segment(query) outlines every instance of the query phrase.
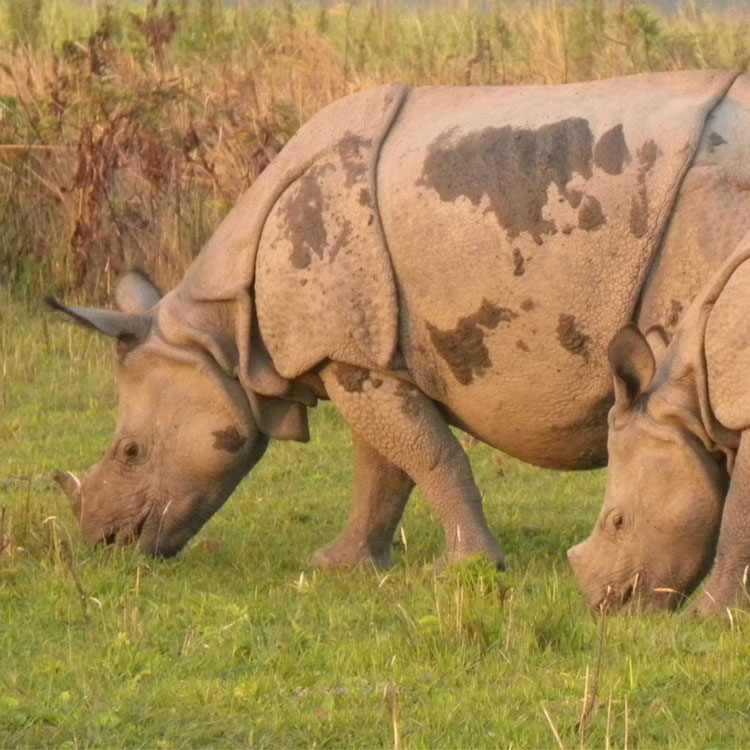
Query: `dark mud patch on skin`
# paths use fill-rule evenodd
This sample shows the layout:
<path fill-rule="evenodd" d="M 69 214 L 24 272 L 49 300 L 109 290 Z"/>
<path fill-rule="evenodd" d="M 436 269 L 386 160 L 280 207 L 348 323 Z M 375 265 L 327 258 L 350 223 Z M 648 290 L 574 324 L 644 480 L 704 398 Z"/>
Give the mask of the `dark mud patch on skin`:
<path fill-rule="evenodd" d="M 400 410 L 405 416 L 413 418 L 419 416 L 420 412 L 419 399 L 419 393 L 417 389 L 408 383 L 400 381 L 396 393 L 400 400 Z"/>
<path fill-rule="evenodd" d="M 585 194 L 582 191 L 574 189 L 568 190 L 567 199 L 569 204 L 572 208 L 577 209 L 581 202 Z M 564 198 L 560 200 L 565 200 Z"/>
<path fill-rule="evenodd" d="M 528 312 L 535 309 L 536 305 L 534 301 L 530 298 L 528 298 L 523 300 L 520 306 L 521 310 Z"/>
<path fill-rule="evenodd" d="M 681 302 L 673 298 L 670 302 L 670 309 L 666 321 L 666 326 L 669 328 L 674 329 L 677 325 L 684 308 Z"/>
<path fill-rule="evenodd" d="M 603 134 L 598 141 L 594 149 L 594 159 L 596 166 L 612 176 L 621 174 L 625 166 L 631 159 L 624 136 L 622 124 L 618 124 Z"/>
<path fill-rule="evenodd" d="M 713 130 L 708 137 L 708 141 L 709 145 L 707 149 L 709 153 L 713 153 L 718 146 L 726 144 L 727 142 L 720 134 Z"/>
<path fill-rule="evenodd" d="M 601 205 L 595 197 L 588 195 L 585 199 L 578 212 L 578 228 L 588 231 L 594 231 L 600 228 L 606 221 Z"/>
<path fill-rule="evenodd" d="M 656 144 L 652 139 L 648 139 L 637 149 L 637 156 L 639 161 L 638 184 L 638 192 L 631 199 L 629 223 L 631 234 L 639 239 L 645 236 L 649 227 L 649 206 L 648 191 L 646 183 L 646 177 L 653 167 L 656 161 L 662 153 Z"/>
<path fill-rule="evenodd" d="M 642 173 L 647 173 L 652 169 L 657 159 L 662 153 L 655 142 L 651 139 L 647 139 L 637 151 L 637 155 L 641 166 Z"/>
<path fill-rule="evenodd" d="M 514 269 L 513 274 L 516 276 L 522 276 L 525 272 L 525 261 L 521 252 L 519 248 L 513 248 L 513 259 Z"/>
<path fill-rule="evenodd" d="M 320 183 L 321 177 L 333 167 L 329 163 L 310 168 L 299 180 L 296 193 L 287 197 L 281 206 L 281 210 L 285 218 L 285 236 L 291 246 L 290 260 L 293 267 L 300 269 L 307 268 L 312 261 L 312 254 L 322 259 L 328 238 L 322 215 L 327 206 Z"/>
<path fill-rule="evenodd" d="M 516 342 L 516 347 L 521 350 L 525 352 L 526 352 L 530 351 L 528 346 L 522 339 L 518 339 Z"/>
<path fill-rule="evenodd" d="M 370 375 L 369 371 L 365 369 L 343 363 L 338 363 L 335 369 L 334 375 L 337 381 L 342 387 L 346 391 L 350 393 L 362 392 L 365 381 L 367 381 Z"/>
<path fill-rule="evenodd" d="M 347 131 L 335 146 L 345 172 L 345 187 L 351 187 L 367 178 L 369 155 L 371 140 Z"/>
<path fill-rule="evenodd" d="M 340 251 L 343 248 L 350 243 L 353 233 L 353 227 L 351 221 L 348 219 L 344 219 L 339 233 L 331 247 L 328 261 L 333 262 Z"/>
<path fill-rule="evenodd" d="M 484 342 L 485 331 L 494 329 L 502 322 L 510 323 L 519 314 L 511 309 L 496 306 L 485 299 L 477 312 L 460 319 L 456 327 L 450 330 L 441 330 L 427 323 L 427 329 L 434 347 L 450 368 L 459 383 L 463 385 L 469 385 L 475 376 L 482 376 L 492 365 L 488 350 Z"/>
<path fill-rule="evenodd" d="M 523 232 L 529 232 L 537 244 L 542 244 L 542 235 L 554 234 L 557 230 L 554 222 L 543 218 L 542 211 L 547 202 L 547 189 L 555 183 L 560 194 L 572 205 L 579 197 L 566 187 L 576 172 L 588 180 L 592 175 L 593 151 L 593 137 L 588 121 L 582 118 L 569 118 L 534 130 L 509 126 L 488 128 L 457 137 L 455 128 L 445 131 L 430 145 L 421 177 L 416 184 L 433 188 L 444 202 L 452 202 L 464 196 L 477 206 L 486 195 L 499 224 L 512 240 Z"/>
<path fill-rule="evenodd" d="M 589 357 L 590 343 L 590 337 L 578 328 L 577 322 L 574 316 L 565 314 L 560 314 L 558 318 L 558 325 L 556 329 L 558 339 L 563 348 L 575 355 L 580 356 L 587 361 Z"/>
<path fill-rule="evenodd" d="M 358 201 L 360 205 L 367 207 L 372 207 L 372 200 L 370 192 L 367 188 L 361 188 L 358 195 Z"/>
<path fill-rule="evenodd" d="M 213 449 L 222 450 L 232 453 L 238 452 L 245 445 L 246 439 L 235 427 L 228 427 L 224 429 L 212 432 L 214 438 Z"/>
<path fill-rule="evenodd" d="M 648 232 L 649 210 L 648 193 L 644 182 L 640 186 L 637 194 L 631 197 L 631 203 L 629 221 L 630 233 L 637 238 L 641 238 Z"/>

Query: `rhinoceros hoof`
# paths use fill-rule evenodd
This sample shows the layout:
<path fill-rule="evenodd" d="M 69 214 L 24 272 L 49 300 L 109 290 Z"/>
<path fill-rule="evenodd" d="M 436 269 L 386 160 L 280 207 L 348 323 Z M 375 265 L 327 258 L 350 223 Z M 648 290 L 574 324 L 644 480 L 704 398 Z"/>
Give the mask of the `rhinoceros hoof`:
<path fill-rule="evenodd" d="M 737 570 L 737 566 L 723 566 L 717 563 L 704 588 L 696 599 L 695 603 L 691 610 L 692 614 L 697 617 L 718 616 L 731 622 L 733 618 L 731 608 L 747 608 L 750 600 L 747 584 L 747 568 Z"/>
<path fill-rule="evenodd" d="M 707 618 L 715 618 L 731 623 L 733 619 L 732 612 L 730 606 L 719 602 L 709 596 L 705 593 L 702 593 L 695 604 L 688 610 L 688 615 L 693 617 L 702 619 Z"/>
<path fill-rule="evenodd" d="M 477 557 L 482 557 L 488 560 L 494 564 L 498 571 L 503 572 L 507 569 L 506 561 L 503 553 L 498 547 L 490 550 L 454 550 L 450 552 L 446 552 L 435 561 L 435 568 L 439 571 L 443 570 L 446 566 L 462 561 Z"/>
<path fill-rule="evenodd" d="M 308 567 L 321 569 L 340 568 L 347 568 L 359 566 L 381 569 L 388 569 L 394 565 L 388 553 L 376 554 L 367 548 L 349 541 L 341 540 L 322 547 L 313 554 L 308 563 Z"/>
<path fill-rule="evenodd" d="M 729 607 L 723 606 L 708 598 L 705 594 L 702 593 L 697 603 L 689 609 L 688 614 L 693 617 L 701 619 L 711 617 L 727 620 L 731 620 L 731 615 Z"/>

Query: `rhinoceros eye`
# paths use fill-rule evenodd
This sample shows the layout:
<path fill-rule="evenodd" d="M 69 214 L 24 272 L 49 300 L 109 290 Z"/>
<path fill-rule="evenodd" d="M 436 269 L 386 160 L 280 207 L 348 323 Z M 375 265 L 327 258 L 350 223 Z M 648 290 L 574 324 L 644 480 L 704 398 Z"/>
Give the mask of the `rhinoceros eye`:
<path fill-rule="evenodd" d="M 140 451 L 138 444 L 134 442 L 127 442 L 123 447 L 122 451 L 124 456 L 128 461 L 132 461 L 139 457 Z"/>
<path fill-rule="evenodd" d="M 612 527 L 616 530 L 620 530 L 624 525 L 624 515 L 620 512 L 614 512 L 611 518 Z"/>

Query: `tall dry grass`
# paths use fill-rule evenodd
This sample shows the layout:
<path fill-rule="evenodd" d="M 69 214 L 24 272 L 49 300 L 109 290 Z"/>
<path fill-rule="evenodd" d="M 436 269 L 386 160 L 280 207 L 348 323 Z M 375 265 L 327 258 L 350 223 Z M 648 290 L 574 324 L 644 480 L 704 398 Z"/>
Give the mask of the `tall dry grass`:
<path fill-rule="evenodd" d="M 174 283 L 226 211 L 307 117 L 339 96 L 386 81 L 457 85 L 565 82 L 652 70 L 715 67 L 747 70 L 750 57 L 750 11 L 737 8 L 718 12 L 689 1 L 667 16 L 649 5 L 599 0 L 542 0 L 450 3 L 416 9 L 388 2 L 300 6 L 290 1 L 269 4 L 241 2 L 231 9 L 218 0 L 161 0 L 75 3 L 71 0 L 0 0 L 0 273 L 0 284 L 22 298 L 47 290 L 105 295 L 113 278 L 126 266 L 146 266 L 166 288 Z"/>

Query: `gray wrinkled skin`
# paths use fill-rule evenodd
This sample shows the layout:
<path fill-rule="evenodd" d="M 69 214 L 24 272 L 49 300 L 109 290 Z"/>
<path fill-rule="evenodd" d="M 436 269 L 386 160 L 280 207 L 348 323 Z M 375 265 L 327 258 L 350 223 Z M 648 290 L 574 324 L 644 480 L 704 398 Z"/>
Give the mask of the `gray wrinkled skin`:
<path fill-rule="evenodd" d="M 142 274 L 128 274 L 115 291 L 119 311 L 57 307 L 76 321 L 116 339 L 120 410 L 116 436 L 106 457 L 79 480 L 57 473 L 90 541 L 132 540 L 149 552 L 173 555 L 222 504 L 272 440 L 308 440 L 307 409 L 327 397 L 349 423 L 354 435 L 354 502 L 343 534 L 313 555 L 316 566 L 389 565 L 391 542 L 411 491 L 418 484 L 445 533 L 445 563 L 479 553 L 503 567 L 504 555 L 489 528 L 467 456 L 449 426 L 454 425 L 523 460 L 558 469 L 592 468 L 606 462 L 606 416 L 614 395 L 605 355 L 611 337 L 629 320 L 672 330 L 702 286 L 750 228 L 750 171 L 750 86 L 745 76 L 715 70 L 647 75 L 563 86 L 423 88 L 389 85 L 363 91 L 332 104 L 304 125 L 230 212 L 175 289 L 163 296 Z"/>

